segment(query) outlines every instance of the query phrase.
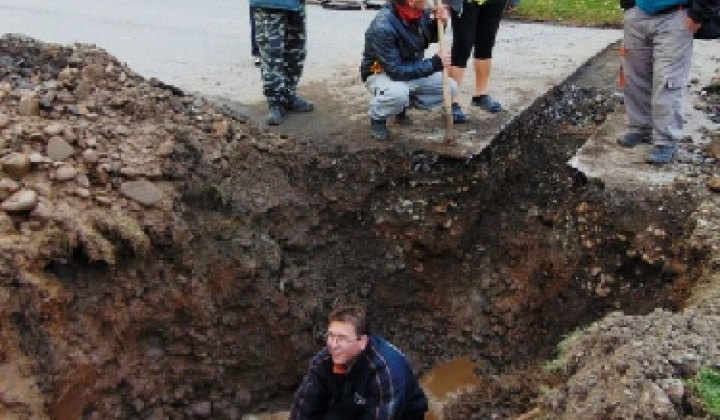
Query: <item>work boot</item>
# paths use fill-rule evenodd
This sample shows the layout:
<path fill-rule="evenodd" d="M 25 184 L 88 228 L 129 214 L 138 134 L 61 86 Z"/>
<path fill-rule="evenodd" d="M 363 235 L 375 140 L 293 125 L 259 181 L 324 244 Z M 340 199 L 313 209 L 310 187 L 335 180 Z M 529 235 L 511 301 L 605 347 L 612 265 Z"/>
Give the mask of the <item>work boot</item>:
<path fill-rule="evenodd" d="M 398 125 L 402 125 L 405 126 L 412 125 L 413 121 L 407 113 L 407 109 L 406 107 L 403 111 L 395 116 L 395 121 Z"/>
<path fill-rule="evenodd" d="M 300 112 L 310 112 L 314 110 L 314 104 L 311 102 L 301 97 L 296 95 L 288 100 L 286 107 L 287 111 Z"/>
<path fill-rule="evenodd" d="M 371 136 L 376 140 L 381 140 L 381 141 L 389 139 L 389 133 L 386 126 L 386 119 L 381 119 L 377 120 L 375 119 L 371 119 Z"/>
<path fill-rule="evenodd" d="M 630 132 L 617 139 L 617 144 L 623 147 L 628 148 L 632 148 L 636 146 L 641 143 L 651 143 L 650 135 L 645 133 L 635 132 Z"/>
<path fill-rule="evenodd" d="M 458 124 L 460 124 L 467 123 L 469 120 L 468 116 L 464 113 L 462 109 L 458 103 L 452 103 L 451 107 L 452 111 L 452 113 L 453 123 Z"/>
<path fill-rule="evenodd" d="M 269 111 L 267 118 L 267 124 L 272 126 L 281 125 L 284 121 L 285 112 L 281 106 L 277 105 L 271 105 Z"/>
<path fill-rule="evenodd" d="M 677 146 L 673 145 L 655 145 L 645 159 L 646 163 L 655 164 L 664 164 L 668 163 L 672 160 L 677 149 Z"/>

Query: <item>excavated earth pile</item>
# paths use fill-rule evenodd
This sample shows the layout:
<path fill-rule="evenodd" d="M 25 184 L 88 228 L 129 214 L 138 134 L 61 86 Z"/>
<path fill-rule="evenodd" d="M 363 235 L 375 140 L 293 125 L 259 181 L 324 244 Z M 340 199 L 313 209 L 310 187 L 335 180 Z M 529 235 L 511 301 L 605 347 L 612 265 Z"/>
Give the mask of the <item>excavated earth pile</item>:
<path fill-rule="evenodd" d="M 691 173 L 669 186 L 611 191 L 565 163 L 619 104 L 600 65 L 586 79 L 580 74 L 531 106 L 480 155 L 464 162 L 401 147 L 342 147 L 364 141 L 351 126 L 343 139 L 301 138 L 267 132 L 233 112 L 158 81 L 144 79 L 100 49 L 89 45 L 59 46 L 15 36 L 0 38 L 0 232 L 0 417 L 11 419 L 128 419 L 239 418 L 246 413 L 285 409 L 310 357 L 319 347 L 328 309 L 338 301 L 365 303 L 373 316 L 374 327 L 404 349 L 421 373 L 459 356 L 471 356 L 485 385 L 462 395 L 445 410 L 445 419 L 500 418 L 518 415 L 538 405 L 549 418 L 688 418 L 704 415 L 691 389 L 680 385 L 701 366 L 718 367 L 717 288 L 718 229 L 716 201 L 705 185 L 716 178 L 717 138 Z M 541 364 L 558 356 L 556 346 L 566 334 L 595 322 L 568 345 L 559 369 L 542 371 Z"/>

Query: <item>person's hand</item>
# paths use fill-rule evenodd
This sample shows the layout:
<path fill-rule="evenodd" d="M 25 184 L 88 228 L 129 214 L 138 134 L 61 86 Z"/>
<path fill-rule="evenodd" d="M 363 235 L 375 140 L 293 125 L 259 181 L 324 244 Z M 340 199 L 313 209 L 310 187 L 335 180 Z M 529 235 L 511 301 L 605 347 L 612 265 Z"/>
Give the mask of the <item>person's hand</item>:
<path fill-rule="evenodd" d="M 440 4 L 435 8 L 434 13 L 435 17 L 438 21 L 442 22 L 443 25 L 446 25 L 449 18 L 449 9 L 448 5 L 439 2 Z"/>
<path fill-rule="evenodd" d="M 699 29 L 701 27 L 701 23 L 695 22 L 691 17 L 686 15 L 685 20 L 685 25 L 692 34 L 695 34 Z"/>
<path fill-rule="evenodd" d="M 446 68 L 451 66 L 451 55 L 449 51 L 445 50 L 439 50 L 437 54 L 438 56 L 441 60 L 443 64 L 443 67 Z"/>

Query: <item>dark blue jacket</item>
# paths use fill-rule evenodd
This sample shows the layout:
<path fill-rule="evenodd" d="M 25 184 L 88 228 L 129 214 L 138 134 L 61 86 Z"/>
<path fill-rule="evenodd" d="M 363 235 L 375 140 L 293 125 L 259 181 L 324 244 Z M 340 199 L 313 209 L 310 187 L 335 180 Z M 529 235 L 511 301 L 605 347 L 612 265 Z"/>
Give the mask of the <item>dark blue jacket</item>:
<path fill-rule="evenodd" d="M 372 69 L 374 61 L 379 64 L 388 77 L 397 81 L 407 81 L 429 76 L 443 68 L 440 57 L 424 58 L 425 52 L 429 45 L 438 41 L 438 33 L 437 22 L 430 17 L 430 11 L 426 10 L 416 26 L 410 25 L 401 19 L 392 1 L 388 1 L 386 5 L 379 11 L 366 31 L 363 55 L 360 67 L 360 72 L 363 82 L 373 73 Z"/>
<path fill-rule="evenodd" d="M 290 418 L 292 420 L 321 420 L 328 410 L 343 413 L 339 418 L 346 420 L 422 420 L 428 408 L 427 399 L 417 380 L 405 355 L 384 339 L 373 334 L 367 346 L 346 374 L 333 374 L 333 364 L 331 356 L 327 348 L 323 349 L 310 361 L 309 368 L 296 394 Z"/>

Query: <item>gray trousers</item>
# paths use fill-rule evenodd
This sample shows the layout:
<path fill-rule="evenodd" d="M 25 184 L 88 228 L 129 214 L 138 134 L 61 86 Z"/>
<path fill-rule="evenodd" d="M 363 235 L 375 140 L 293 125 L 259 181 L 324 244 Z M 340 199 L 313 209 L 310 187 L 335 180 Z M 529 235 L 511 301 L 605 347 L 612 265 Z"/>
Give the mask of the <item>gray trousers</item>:
<path fill-rule="evenodd" d="M 382 120 L 400 113 L 406 108 L 411 106 L 420 109 L 426 110 L 443 104 L 443 87 L 442 72 L 437 72 L 427 77 L 406 81 L 395 81 L 391 79 L 384 73 L 373 74 L 366 80 L 365 85 L 367 89 L 373 96 L 370 103 L 369 116 L 375 120 Z M 449 79 L 450 88 L 452 97 L 457 97 L 458 89 L 454 80 Z"/>
<path fill-rule="evenodd" d="M 681 10 L 659 15 L 648 15 L 636 7 L 625 11 L 624 24 L 624 46 L 626 50 L 623 65 L 626 81 L 624 92 L 628 126 L 629 131 L 652 135 L 653 144 L 674 146 L 682 136 L 683 122 L 682 112 L 684 96 L 688 80 L 692 57 L 693 35 L 685 25 L 686 12 Z"/>

